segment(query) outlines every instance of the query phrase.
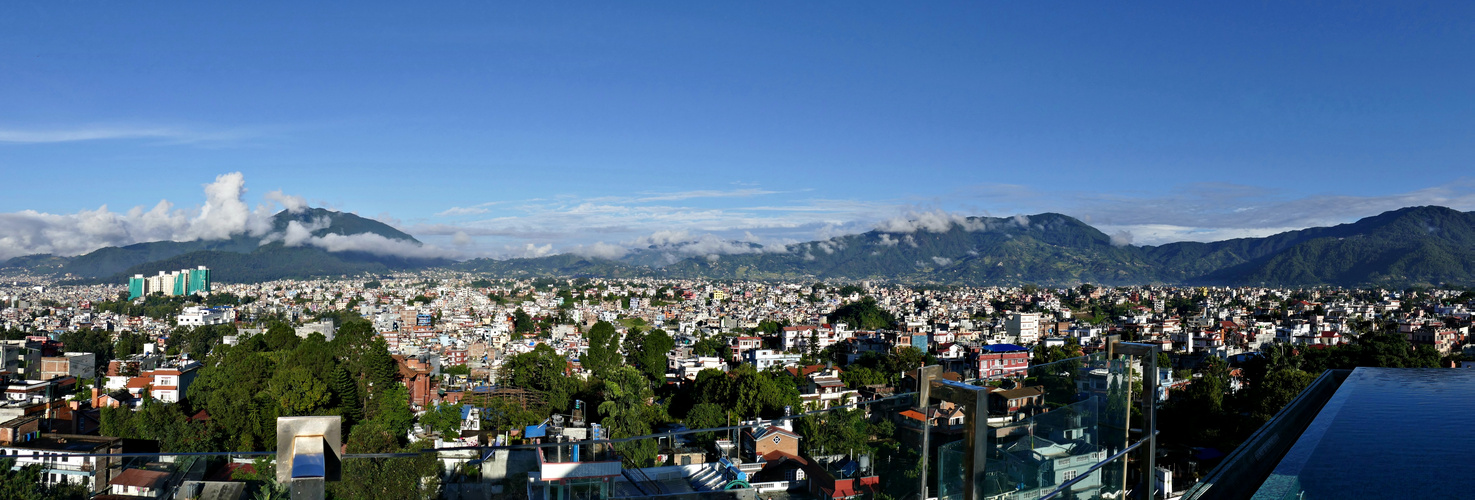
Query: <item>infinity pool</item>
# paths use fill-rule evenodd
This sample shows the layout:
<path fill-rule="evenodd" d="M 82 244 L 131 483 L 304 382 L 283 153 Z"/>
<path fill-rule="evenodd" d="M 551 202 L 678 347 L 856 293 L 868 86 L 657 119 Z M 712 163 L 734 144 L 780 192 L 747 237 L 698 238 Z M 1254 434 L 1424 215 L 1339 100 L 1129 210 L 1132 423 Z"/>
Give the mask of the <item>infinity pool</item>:
<path fill-rule="evenodd" d="M 1475 369 L 1425 369 L 1357 368 L 1341 385 L 1252 498 L 1259 499 L 1475 498 L 1475 417 Z"/>

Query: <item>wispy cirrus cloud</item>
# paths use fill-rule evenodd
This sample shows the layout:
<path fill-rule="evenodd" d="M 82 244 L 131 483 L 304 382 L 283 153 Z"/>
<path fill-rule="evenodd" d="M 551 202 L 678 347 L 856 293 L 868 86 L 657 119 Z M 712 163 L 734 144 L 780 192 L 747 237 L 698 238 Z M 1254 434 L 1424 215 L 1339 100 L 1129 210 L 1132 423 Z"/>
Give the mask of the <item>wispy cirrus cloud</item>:
<path fill-rule="evenodd" d="M 665 193 L 649 193 L 632 199 L 636 202 L 675 201 L 702 198 L 735 198 L 779 194 L 784 192 L 752 188 L 729 190 L 699 190 Z"/>
<path fill-rule="evenodd" d="M 464 207 L 452 207 L 439 213 L 433 214 L 438 217 L 447 217 L 484 214 L 491 211 L 491 207 L 501 203 L 502 202 L 488 202 Z"/>
<path fill-rule="evenodd" d="M 195 128 L 168 126 L 109 125 L 62 128 L 28 128 L 0 127 L 0 143 L 25 144 L 42 144 L 104 140 L 149 139 L 173 143 L 193 143 L 226 141 L 244 138 L 251 135 L 243 131 L 207 130 Z"/>
<path fill-rule="evenodd" d="M 566 203 L 577 201 L 585 205 L 637 205 L 698 199 L 744 198 L 767 195 L 781 194 L 785 192 L 756 188 L 743 188 L 727 190 L 694 190 L 670 192 L 650 192 L 640 193 L 634 196 L 607 196 L 585 197 L 563 196 L 554 201 Z M 493 201 L 467 206 L 456 206 L 434 214 L 437 217 L 452 217 L 487 214 L 493 211 L 491 207 L 508 203 L 504 201 Z M 538 200 L 525 200 L 517 203 L 543 202 L 548 200 L 536 199 Z"/>

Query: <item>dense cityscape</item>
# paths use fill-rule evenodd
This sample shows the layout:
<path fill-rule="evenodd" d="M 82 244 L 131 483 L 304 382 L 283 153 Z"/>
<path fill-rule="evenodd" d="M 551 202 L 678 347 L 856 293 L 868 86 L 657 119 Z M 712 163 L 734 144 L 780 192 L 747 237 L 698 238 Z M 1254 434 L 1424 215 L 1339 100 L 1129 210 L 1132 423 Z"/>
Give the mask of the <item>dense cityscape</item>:
<path fill-rule="evenodd" d="M 0 377 L 0 500 L 1320 500 L 1472 497 L 1475 395 L 1475 123 L 1475 2 L 924 2 L 368 2 L 351 3 L 0 2 Z"/>
<path fill-rule="evenodd" d="M 249 456 L 151 460 L 67 457 L 105 450 L 129 452 L 272 451 L 277 416 L 341 415 L 346 454 L 453 449 L 416 458 L 345 459 L 344 471 L 357 479 L 330 486 L 335 498 L 524 496 L 548 486 L 578 489 L 584 476 L 594 488 L 671 491 L 721 490 L 736 479 L 722 467 L 743 471 L 744 484 L 829 498 L 903 498 L 917 489 L 918 430 L 959 428 L 964 408 L 944 402 L 923 407 L 890 396 L 915 390 L 908 369 L 938 364 L 957 380 L 978 380 L 991 390 L 988 419 L 1009 422 L 1059 409 L 1031 368 L 1104 351 L 1110 336 L 1161 346 L 1159 386 L 1165 461 L 1180 492 L 1303 389 L 1321 369 L 1366 365 L 1470 367 L 1467 345 L 1475 294 L 1465 289 L 1297 289 L 1172 287 L 918 287 L 870 282 L 802 283 L 635 279 L 502 279 L 445 271 L 243 284 L 210 282 L 208 270 L 197 269 L 199 291 L 173 287 L 133 298 L 125 284 L 57 285 L 52 277 L 12 273 L 0 291 L 7 389 L 1 449 L 22 465 L 41 464 L 41 485 L 59 497 L 123 491 L 189 491 L 219 482 L 270 491 L 271 463 Z M 641 475 L 556 469 L 558 461 L 530 450 L 503 450 L 484 456 L 458 448 L 543 442 L 556 424 L 563 438 L 659 436 L 612 446 L 612 467 L 643 471 Z M 665 432 L 724 427 L 752 421 L 763 423 L 739 431 L 658 436 Z M 910 481 L 879 481 L 879 477 L 913 477 Z"/>

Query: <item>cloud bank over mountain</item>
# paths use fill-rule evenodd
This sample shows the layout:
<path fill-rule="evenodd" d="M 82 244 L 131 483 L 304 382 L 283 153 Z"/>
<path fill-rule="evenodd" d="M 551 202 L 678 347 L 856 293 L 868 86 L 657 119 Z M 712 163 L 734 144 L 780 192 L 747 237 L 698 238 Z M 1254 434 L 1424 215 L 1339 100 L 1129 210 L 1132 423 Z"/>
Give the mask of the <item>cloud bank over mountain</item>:
<path fill-rule="evenodd" d="M 428 207 L 433 215 L 403 222 L 386 213 L 376 216 L 427 242 L 419 244 L 373 234 L 320 234 L 326 221 L 302 220 L 273 229 L 271 216 L 282 209 L 297 215 L 311 208 L 307 198 L 277 190 L 249 198 L 243 173 L 232 171 L 202 186 L 204 202 L 190 207 L 169 200 L 116 212 L 106 205 L 65 215 L 27 210 L 0 214 L 0 260 L 39 252 L 71 257 L 105 247 L 157 241 L 223 240 L 244 235 L 292 247 L 309 246 L 335 252 L 357 252 L 410 258 L 537 257 L 563 253 L 606 259 L 632 259 L 657 266 L 691 257 L 798 252 L 824 252 L 824 248 L 793 249 L 793 245 L 875 230 L 880 246 L 916 246 L 915 235 L 961 229 L 972 232 L 1026 228 L 1035 222 L 1017 213 L 1060 213 L 1074 216 L 1108 234 L 1113 246 L 1158 245 L 1179 241 L 1210 241 L 1263 236 L 1310 227 L 1332 225 L 1404 206 L 1437 205 L 1475 211 L 1475 181 L 1464 179 L 1432 187 L 1384 195 L 1286 197 L 1274 189 L 1222 183 L 1189 184 L 1168 194 L 1073 192 L 1047 192 L 1016 185 L 975 185 L 928 198 L 836 199 L 807 188 L 781 190 L 752 187 L 639 192 L 616 196 L 484 200 L 463 206 Z"/>
<path fill-rule="evenodd" d="M 263 245 L 279 241 L 286 246 L 313 246 L 332 252 L 364 252 L 376 255 L 412 258 L 451 258 L 459 256 L 456 252 L 412 241 L 394 239 L 373 233 L 313 235 L 332 224 L 325 216 L 305 222 L 291 220 L 283 231 L 274 231 L 273 216 L 283 209 L 295 214 L 309 208 L 304 198 L 275 191 L 265 194 L 265 201 L 253 207 L 246 201 L 245 177 L 240 171 L 218 175 L 213 182 L 203 185 L 205 201 L 202 205 L 178 208 L 168 200 L 162 200 L 151 208 L 134 207 L 124 212 L 114 212 L 106 205 L 72 214 L 49 214 L 30 210 L 0 214 L 0 260 L 30 254 L 52 254 L 62 256 L 76 256 L 106 247 L 118 247 L 147 242 L 168 241 L 225 240 L 241 236 L 260 238 Z"/>
<path fill-rule="evenodd" d="M 244 177 L 240 172 L 221 174 L 211 183 L 204 185 L 205 204 L 179 209 L 169 200 L 162 200 L 151 208 L 134 207 L 124 212 L 114 212 L 105 204 L 94 210 L 83 210 L 73 214 L 52 214 L 27 210 L 19 212 L 0 214 L 0 259 L 30 254 L 47 253 L 65 256 L 82 254 L 104 247 L 156 241 L 182 241 L 227 239 L 237 235 L 263 236 L 271 230 L 271 217 L 276 212 L 275 203 L 265 203 L 250 208 L 243 198 L 246 191 Z"/>

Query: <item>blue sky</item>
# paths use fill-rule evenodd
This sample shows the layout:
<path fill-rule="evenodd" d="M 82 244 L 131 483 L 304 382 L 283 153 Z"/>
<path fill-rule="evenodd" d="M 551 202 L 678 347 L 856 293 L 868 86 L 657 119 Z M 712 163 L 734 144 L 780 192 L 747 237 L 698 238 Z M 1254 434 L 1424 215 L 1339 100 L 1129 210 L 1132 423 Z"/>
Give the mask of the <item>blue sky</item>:
<path fill-rule="evenodd" d="M 800 241 L 866 230 L 885 220 L 945 213 L 998 216 L 1057 210 L 1143 243 L 1253 235 L 1347 221 L 1406 205 L 1438 204 L 1475 211 L 1475 86 L 1475 3 L 1140 4 L 983 2 L 647 3 L 448 3 L 435 6 L 360 2 L 347 9 L 318 6 L 143 6 L 114 3 L 0 5 L 0 172 L 0 258 L 39 251 L 76 253 L 99 245 L 203 234 L 179 228 L 204 218 L 205 186 L 226 173 L 242 173 L 245 206 L 278 203 L 273 190 L 322 206 L 379 218 L 459 256 L 507 256 L 697 239 Z M 145 223 L 131 208 L 154 209 L 164 199 L 171 224 Z"/>

